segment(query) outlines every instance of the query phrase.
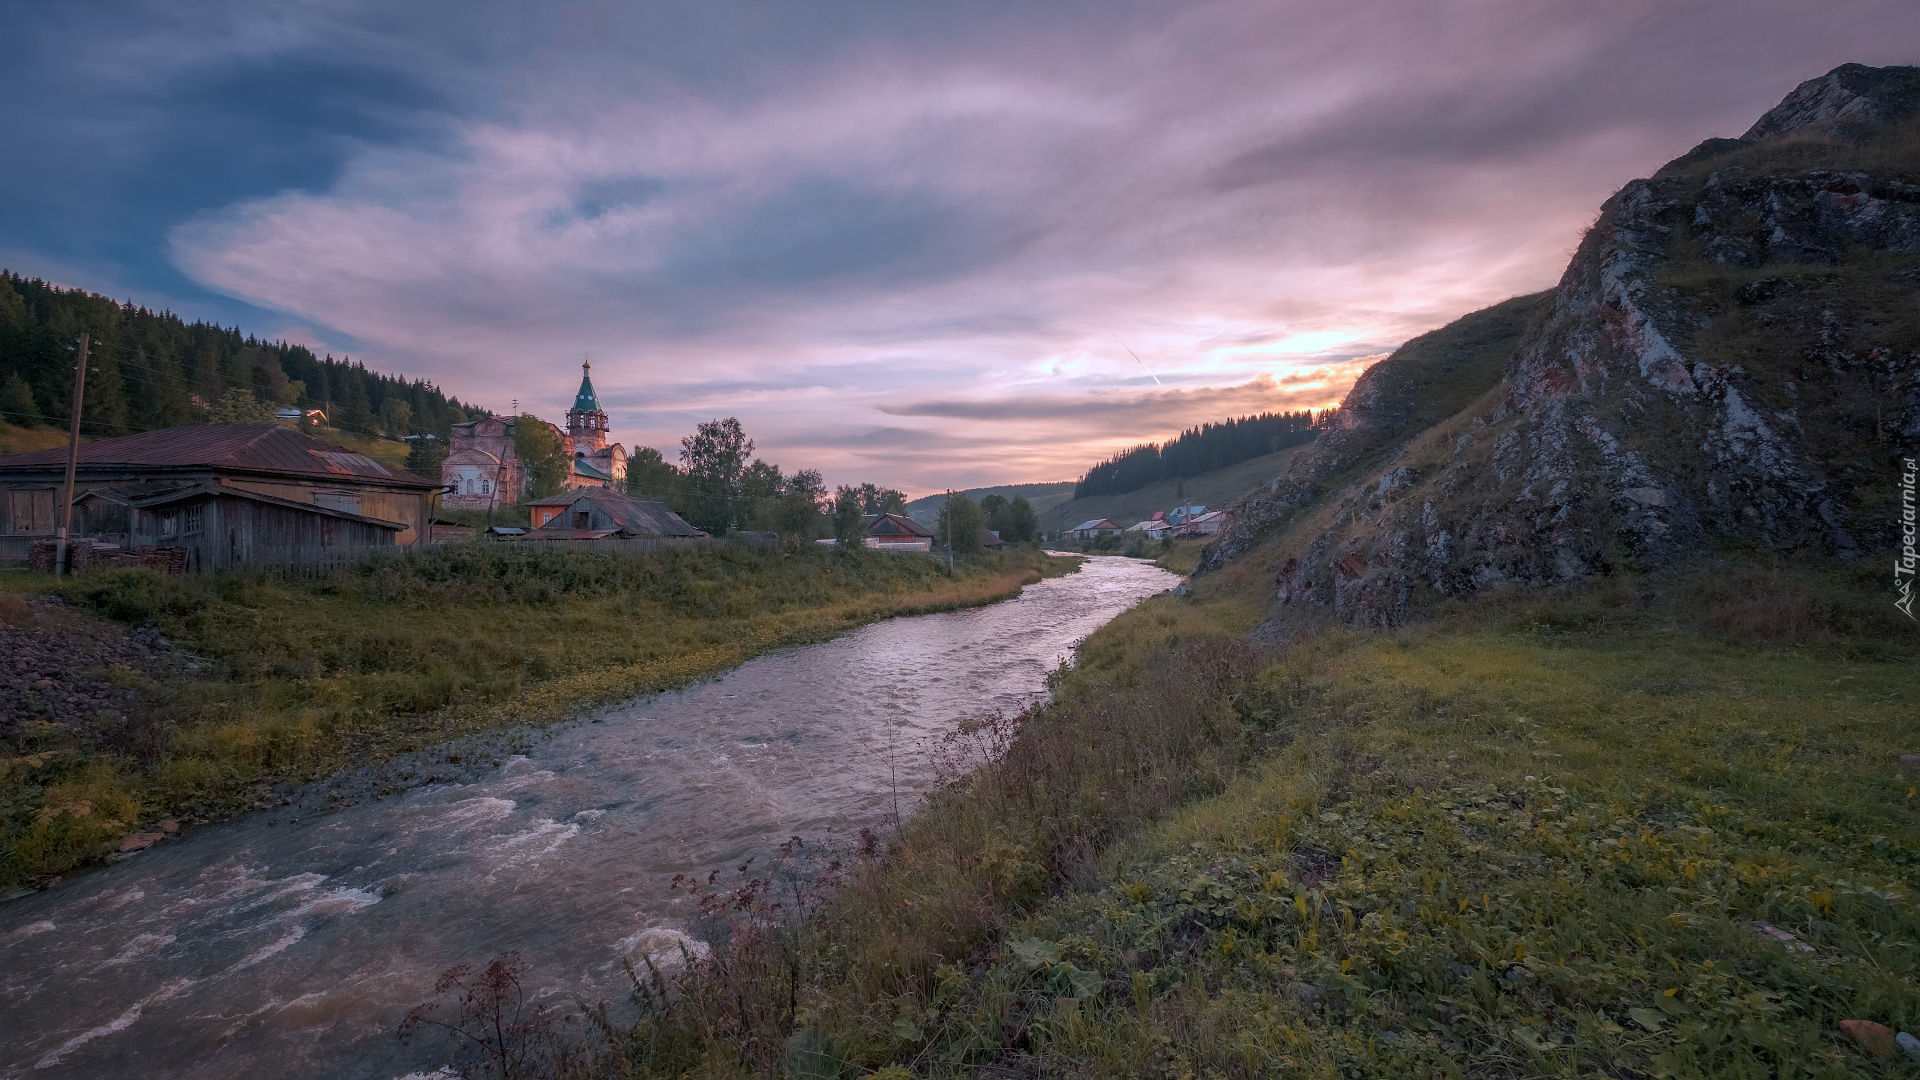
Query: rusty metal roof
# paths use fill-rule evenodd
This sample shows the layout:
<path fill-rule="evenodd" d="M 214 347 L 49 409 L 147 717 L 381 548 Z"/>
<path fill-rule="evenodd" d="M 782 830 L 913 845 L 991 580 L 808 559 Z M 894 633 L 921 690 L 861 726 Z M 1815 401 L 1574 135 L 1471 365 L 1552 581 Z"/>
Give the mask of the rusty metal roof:
<path fill-rule="evenodd" d="M 620 527 L 620 532 L 640 536 L 698 537 L 708 535 L 693 527 L 663 503 L 637 499 L 602 488 L 581 488 L 569 493 L 574 496 L 574 503 L 585 501 L 597 507 Z M 560 524 L 565 513 L 550 519 L 549 524 L 530 533 L 528 537 L 548 536 L 570 531 Z"/>
<path fill-rule="evenodd" d="M 205 425 L 164 429 L 92 441 L 79 447 L 79 465 L 103 467 L 205 468 L 345 481 L 359 480 L 413 487 L 436 488 L 440 484 L 349 450 L 277 425 Z M 0 471 L 65 467 L 67 449 L 57 448 L 0 459 Z"/>
<path fill-rule="evenodd" d="M 876 537 L 896 536 L 931 537 L 933 532 L 910 518 L 899 514 L 883 513 L 876 515 L 868 515 L 863 518 L 866 522 L 866 535 Z"/>
<path fill-rule="evenodd" d="M 202 497 L 225 497 L 242 499 L 306 513 L 366 524 L 397 531 L 404 531 L 408 525 L 312 504 L 297 502 L 246 490 L 217 484 L 205 484 L 131 500 L 127 504 L 144 510 Z"/>

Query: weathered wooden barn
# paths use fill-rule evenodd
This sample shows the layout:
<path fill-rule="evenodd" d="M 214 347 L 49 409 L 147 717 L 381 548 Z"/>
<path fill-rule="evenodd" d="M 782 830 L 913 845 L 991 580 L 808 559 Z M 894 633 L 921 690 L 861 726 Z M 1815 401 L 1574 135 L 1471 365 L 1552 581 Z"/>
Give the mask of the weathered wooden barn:
<path fill-rule="evenodd" d="M 214 569 L 261 563 L 308 565 L 336 562 L 371 548 L 418 543 L 429 524 L 437 483 L 277 425 L 212 425 L 167 429 L 91 442 L 81 446 L 75 486 L 74 536 L 134 548 L 149 547 L 186 550 L 188 569 Z M 64 448 L 0 459 L 0 562 L 24 561 L 33 543 L 54 535 L 64 477 Z"/>

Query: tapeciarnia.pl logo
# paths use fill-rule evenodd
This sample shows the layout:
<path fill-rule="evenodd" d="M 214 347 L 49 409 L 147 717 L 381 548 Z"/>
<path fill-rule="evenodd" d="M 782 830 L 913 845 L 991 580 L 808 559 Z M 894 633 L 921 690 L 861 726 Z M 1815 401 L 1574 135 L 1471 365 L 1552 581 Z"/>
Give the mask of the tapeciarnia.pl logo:
<path fill-rule="evenodd" d="M 1913 587 L 1916 568 L 1920 563 L 1920 553 L 1916 553 L 1916 503 L 1915 496 L 1916 474 L 1920 472 L 1915 459 L 1902 459 L 1900 525 L 1902 537 L 1902 551 L 1895 564 L 1896 607 L 1910 618 L 1920 623 L 1913 610 L 1914 596 Z"/>

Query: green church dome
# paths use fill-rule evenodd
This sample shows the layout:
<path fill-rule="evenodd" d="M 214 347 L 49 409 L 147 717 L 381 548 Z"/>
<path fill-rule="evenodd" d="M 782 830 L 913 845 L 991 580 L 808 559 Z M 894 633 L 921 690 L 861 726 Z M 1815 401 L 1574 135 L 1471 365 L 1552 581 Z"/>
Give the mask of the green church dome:
<path fill-rule="evenodd" d="M 583 376 L 581 384 L 572 407 L 575 411 L 591 412 L 602 411 L 590 377 L 590 363 L 583 363 Z"/>

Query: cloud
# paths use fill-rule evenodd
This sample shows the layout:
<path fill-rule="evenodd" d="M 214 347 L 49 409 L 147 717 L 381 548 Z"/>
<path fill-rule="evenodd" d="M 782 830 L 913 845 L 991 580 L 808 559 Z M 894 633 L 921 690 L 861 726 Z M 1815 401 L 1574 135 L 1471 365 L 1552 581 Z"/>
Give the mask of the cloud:
<path fill-rule="evenodd" d="M 1842 61 L 1894 62 L 1920 29 L 1920 9 L 1883 0 L 1604 1 L 1583 6 L 1390 0 L 1110 4 L 804 5 L 742 0 L 683 5 L 336 2 L 292 8 L 135 6 L 113 18 L 37 15 L 24 36 L 44 43 L 85 28 L 97 77 L 79 106 L 38 98 L 48 141 L 76 117 L 94 134 L 146 125 L 111 145 L 135 177 L 158 132 L 244 130 L 234 185 L 185 194 L 223 160 L 161 172 L 170 265 L 200 288 L 359 347 L 356 359 L 430 378 L 466 400 L 564 410 L 586 351 L 619 438 L 669 448 L 699 418 L 735 414 L 781 462 L 918 490 L 1026 476 L 1070 476 L 1113 448 L 1242 412 L 1321 405 L 1352 382 L 1358 361 L 1483 305 L 1550 285 L 1602 198 L 1708 135 L 1738 132 L 1796 82 Z M 35 142 L 34 162 L 80 160 Z"/>
<path fill-rule="evenodd" d="M 1341 398 L 1359 372 L 1342 367 L 1294 373 L 1278 380 L 1266 375 L 1242 385 L 1138 394 L 1100 393 L 1081 396 L 1034 396 L 985 400 L 922 401 L 908 404 L 879 406 L 880 411 L 893 415 L 1004 421 L 1077 421 L 1126 426 L 1135 431 L 1177 430 L 1191 424 L 1255 413 L 1327 407 Z"/>

